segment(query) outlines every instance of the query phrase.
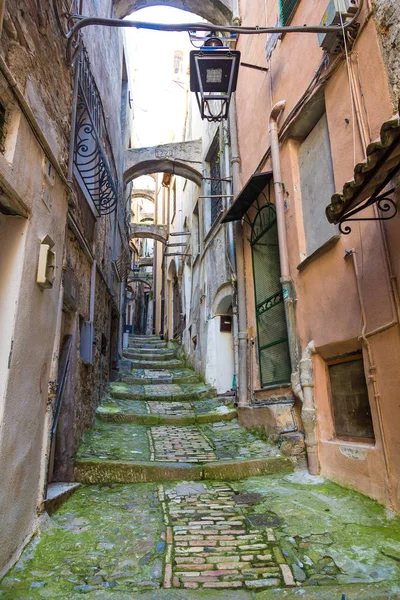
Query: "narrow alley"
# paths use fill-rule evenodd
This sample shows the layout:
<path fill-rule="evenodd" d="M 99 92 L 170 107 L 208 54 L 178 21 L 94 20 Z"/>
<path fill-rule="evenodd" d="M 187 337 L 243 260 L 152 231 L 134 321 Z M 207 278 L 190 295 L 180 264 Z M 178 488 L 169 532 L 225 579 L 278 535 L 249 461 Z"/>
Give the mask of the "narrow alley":
<path fill-rule="evenodd" d="M 400 600 L 400 0 L 0 0 L 0 600 Z"/>
<path fill-rule="evenodd" d="M 48 516 L 42 518 L 39 535 L 28 545 L 17 564 L 0 585 L 0 598 L 11 599 L 105 597 L 158 599 L 199 598 L 271 599 L 276 597 L 317 599 L 354 598 L 371 599 L 400 597 L 400 521 L 370 500 L 318 477 L 310 477 L 296 460 L 281 455 L 278 447 L 239 425 L 231 398 L 219 397 L 176 357 L 180 351 L 154 336 L 131 336 L 125 355 L 125 376 L 111 387 L 110 396 L 98 407 L 96 424 L 88 433 L 75 458 L 75 481 L 83 483 L 59 510 L 48 500 Z"/>

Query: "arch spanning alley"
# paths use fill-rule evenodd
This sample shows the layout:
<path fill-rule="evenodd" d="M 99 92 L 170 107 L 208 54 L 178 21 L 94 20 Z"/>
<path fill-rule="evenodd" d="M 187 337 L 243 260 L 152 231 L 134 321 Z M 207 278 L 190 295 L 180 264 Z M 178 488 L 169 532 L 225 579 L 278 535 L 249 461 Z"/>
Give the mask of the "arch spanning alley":
<path fill-rule="evenodd" d="M 132 199 L 137 198 L 143 198 L 150 201 L 154 204 L 155 200 L 155 190 L 145 189 L 138 189 L 134 188 L 132 191 Z"/>
<path fill-rule="evenodd" d="M 130 239 L 141 239 L 146 238 L 153 239 L 162 243 L 166 245 L 168 233 L 166 225 L 160 225 L 137 223 L 131 224 Z"/>
<path fill-rule="evenodd" d="M 201 187 L 202 181 L 202 140 L 195 140 L 193 141 L 181 142 L 142 148 L 126 150 L 124 180 L 125 184 L 138 177 L 159 172 L 169 173 L 181 176 L 192 181 Z"/>
<path fill-rule="evenodd" d="M 152 282 L 146 279 L 147 278 L 134 277 L 136 278 L 132 278 L 128 279 L 127 284 L 129 286 L 136 283 L 142 283 L 148 285 L 151 290 L 152 286 Z"/>
<path fill-rule="evenodd" d="M 232 0 L 114 0 L 114 4 L 117 17 L 122 19 L 137 10 L 153 6 L 165 6 L 179 9 L 193 13 L 203 18 L 212 23 L 219 24 L 230 24 L 232 20 Z"/>

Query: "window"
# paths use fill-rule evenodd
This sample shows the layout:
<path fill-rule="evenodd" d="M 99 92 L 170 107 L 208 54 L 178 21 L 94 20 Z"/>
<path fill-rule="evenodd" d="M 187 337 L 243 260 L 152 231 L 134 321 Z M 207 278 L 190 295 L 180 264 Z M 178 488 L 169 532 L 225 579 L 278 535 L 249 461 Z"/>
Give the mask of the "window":
<path fill-rule="evenodd" d="M 300 0 L 279 0 L 279 4 L 280 20 L 282 26 L 287 25 L 290 21 Z"/>
<path fill-rule="evenodd" d="M 370 407 L 362 357 L 358 354 L 345 360 L 332 362 L 328 365 L 331 393 L 331 397 L 336 437 L 341 438 L 352 438 L 370 440 L 374 440 L 374 433 Z"/>
<path fill-rule="evenodd" d="M 211 227 L 214 223 L 223 209 L 223 198 L 217 195 L 222 194 L 221 168 L 220 167 L 220 148 L 219 131 L 215 137 L 212 154 L 210 157 L 210 175 L 211 215 Z"/>
<path fill-rule="evenodd" d="M 325 112 L 302 143 L 298 154 L 303 217 L 307 256 L 309 256 L 324 244 L 337 233 L 337 228 L 326 220 L 325 208 L 335 190 L 328 124 Z"/>

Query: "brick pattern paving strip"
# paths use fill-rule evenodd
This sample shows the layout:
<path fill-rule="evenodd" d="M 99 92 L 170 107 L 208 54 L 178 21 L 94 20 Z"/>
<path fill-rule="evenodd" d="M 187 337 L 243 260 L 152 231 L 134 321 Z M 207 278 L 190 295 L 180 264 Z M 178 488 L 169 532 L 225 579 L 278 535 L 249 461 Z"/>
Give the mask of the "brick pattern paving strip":
<path fill-rule="evenodd" d="M 181 417 L 190 416 L 195 417 L 195 411 L 191 402 L 163 402 L 153 401 L 151 402 L 147 402 L 147 406 L 149 413 L 154 414 L 160 415 Z"/>
<path fill-rule="evenodd" d="M 190 589 L 205 588 L 219 588 L 228 589 L 245 587 L 249 589 L 260 589 L 285 585 L 295 585 L 290 567 L 286 564 L 276 544 L 274 534 L 271 528 L 250 528 L 245 515 L 234 499 L 234 492 L 228 483 L 208 484 L 204 494 L 183 497 L 173 493 L 169 494 L 168 510 L 172 529 L 175 552 L 175 558 L 172 571 L 172 586 Z"/>
<path fill-rule="evenodd" d="M 155 461 L 170 462 L 199 463 L 218 460 L 212 447 L 206 437 L 199 431 L 197 427 L 185 427 L 162 426 L 160 427 L 151 427 L 151 437 L 153 438 Z"/>

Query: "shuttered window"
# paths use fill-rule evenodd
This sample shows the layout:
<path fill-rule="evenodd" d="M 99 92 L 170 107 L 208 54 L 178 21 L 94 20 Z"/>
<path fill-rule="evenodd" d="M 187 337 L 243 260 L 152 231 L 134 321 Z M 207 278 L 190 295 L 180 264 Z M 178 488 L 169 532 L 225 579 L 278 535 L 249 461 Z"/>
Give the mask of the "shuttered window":
<path fill-rule="evenodd" d="M 295 10 L 300 0 L 279 0 L 280 17 L 281 25 L 283 26 L 288 25 L 290 21 Z"/>

